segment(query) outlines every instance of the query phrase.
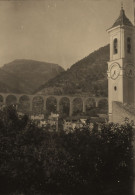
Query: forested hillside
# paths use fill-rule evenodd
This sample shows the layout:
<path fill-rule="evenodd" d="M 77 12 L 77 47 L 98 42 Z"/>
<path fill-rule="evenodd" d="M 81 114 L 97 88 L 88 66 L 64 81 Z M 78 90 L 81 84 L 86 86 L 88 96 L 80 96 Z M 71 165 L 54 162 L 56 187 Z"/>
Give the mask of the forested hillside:
<path fill-rule="evenodd" d="M 72 65 L 71 68 L 64 72 L 63 72 L 54 78 L 50 80 L 39 88 L 34 92 L 43 93 L 47 90 L 45 89 L 53 88 L 55 93 L 58 94 L 81 94 L 86 93 L 91 95 L 102 96 L 107 96 L 107 62 L 109 59 L 109 45 L 106 45 L 106 46 L 99 49 L 99 50 L 95 51 L 86 57 Z"/>
<path fill-rule="evenodd" d="M 0 67 L 0 92 L 4 92 L 4 93 L 8 92 L 17 93 L 26 93 L 30 94 L 34 91 L 41 85 L 59 74 L 59 73 L 64 71 L 64 69 L 58 65 L 56 64 L 51 63 L 43 62 L 33 60 L 29 60 L 19 59 L 21 60 L 16 60 L 4 65 L 1 69 Z"/>

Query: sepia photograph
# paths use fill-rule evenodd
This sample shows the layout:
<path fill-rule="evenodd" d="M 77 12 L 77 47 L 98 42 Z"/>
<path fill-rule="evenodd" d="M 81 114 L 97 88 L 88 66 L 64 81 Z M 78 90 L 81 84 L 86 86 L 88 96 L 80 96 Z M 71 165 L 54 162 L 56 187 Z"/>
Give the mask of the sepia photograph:
<path fill-rule="evenodd" d="M 0 0 L 0 195 L 135 195 L 135 0 L 23 0 Z"/>

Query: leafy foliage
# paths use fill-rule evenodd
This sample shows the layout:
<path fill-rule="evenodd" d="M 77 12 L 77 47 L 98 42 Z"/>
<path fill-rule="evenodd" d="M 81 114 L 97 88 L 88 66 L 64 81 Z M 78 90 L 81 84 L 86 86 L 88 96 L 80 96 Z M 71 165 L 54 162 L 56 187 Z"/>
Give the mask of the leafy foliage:
<path fill-rule="evenodd" d="M 58 132 L 49 132 L 45 129 L 44 131 L 29 121 L 27 115 L 19 119 L 15 110 L 10 106 L 1 111 L 0 112 L 0 182 L 0 194 L 16 194 L 23 193 L 27 195 L 32 194 L 77 194 L 108 195 L 106 194 L 115 195 L 121 194 L 126 195 L 130 195 L 132 170 L 132 127 L 127 122 L 125 125 L 111 124 L 103 125 L 99 132 L 96 127 L 91 131 L 85 128 L 77 129 L 72 133 L 67 134 L 62 131 Z"/>

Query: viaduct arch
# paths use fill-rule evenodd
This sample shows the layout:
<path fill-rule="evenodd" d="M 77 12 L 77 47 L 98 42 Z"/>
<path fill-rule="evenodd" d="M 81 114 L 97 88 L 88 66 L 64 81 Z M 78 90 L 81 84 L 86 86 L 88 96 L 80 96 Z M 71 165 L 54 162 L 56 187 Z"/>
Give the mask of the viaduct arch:
<path fill-rule="evenodd" d="M 90 98 L 92 100 L 95 107 L 98 107 L 100 103 L 100 101 L 104 101 L 103 100 L 108 102 L 108 98 L 106 97 L 99 97 L 81 96 L 73 96 L 63 95 L 59 96 L 55 95 L 39 95 L 37 94 L 33 95 L 23 94 L 5 93 L 0 93 L 0 104 L 3 105 L 7 105 L 9 97 L 12 97 L 12 102 L 11 100 L 10 104 L 15 104 L 19 106 L 21 101 L 23 101 L 24 96 L 27 99 L 29 111 L 32 111 L 33 107 L 33 102 L 36 97 L 42 99 L 42 110 L 45 111 L 47 110 L 46 104 L 47 106 L 47 100 L 51 97 L 56 99 L 56 111 L 59 112 L 60 110 L 60 103 L 63 98 L 65 98 L 69 100 L 69 116 L 72 116 L 73 112 L 73 104 L 74 100 L 79 99 L 82 101 L 82 112 L 84 113 L 86 112 L 86 108 L 87 102 Z"/>

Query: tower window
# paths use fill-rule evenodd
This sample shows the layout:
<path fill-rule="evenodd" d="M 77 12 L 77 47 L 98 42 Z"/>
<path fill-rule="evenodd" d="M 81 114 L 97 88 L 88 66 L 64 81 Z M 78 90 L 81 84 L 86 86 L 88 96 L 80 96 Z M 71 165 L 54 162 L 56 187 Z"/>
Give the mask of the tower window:
<path fill-rule="evenodd" d="M 114 54 L 117 54 L 118 52 L 118 42 L 117 38 L 115 38 L 113 44 L 114 50 Z"/>
<path fill-rule="evenodd" d="M 115 92 L 117 89 L 116 85 L 114 88 Z"/>
<path fill-rule="evenodd" d="M 127 39 L 127 52 L 130 53 L 131 53 L 131 38 L 129 36 Z"/>

